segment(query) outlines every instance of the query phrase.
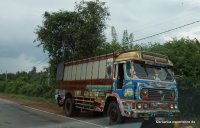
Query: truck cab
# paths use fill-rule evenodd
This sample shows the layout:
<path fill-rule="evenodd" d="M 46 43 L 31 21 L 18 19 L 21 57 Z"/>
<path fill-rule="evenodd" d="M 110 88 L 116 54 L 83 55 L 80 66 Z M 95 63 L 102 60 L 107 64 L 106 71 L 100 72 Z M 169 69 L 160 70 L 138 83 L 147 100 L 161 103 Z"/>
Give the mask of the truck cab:
<path fill-rule="evenodd" d="M 117 101 L 116 103 L 119 104 L 119 110 L 121 115 L 118 115 L 118 119 L 111 116 L 116 116 L 118 111 L 114 111 L 117 113 L 108 112 L 109 117 L 112 122 L 121 122 L 123 117 L 140 118 L 161 117 L 172 116 L 176 116 L 180 112 L 178 108 L 178 93 L 176 80 L 174 78 L 173 69 L 172 71 L 173 65 L 169 59 L 165 56 L 158 54 L 146 52 L 141 52 L 137 51 L 139 52 L 134 52 L 122 53 L 114 59 L 113 74 L 112 94 L 111 95 L 116 97 Z M 113 108 L 115 107 L 110 106 L 108 111 L 113 111 L 109 109 Z"/>

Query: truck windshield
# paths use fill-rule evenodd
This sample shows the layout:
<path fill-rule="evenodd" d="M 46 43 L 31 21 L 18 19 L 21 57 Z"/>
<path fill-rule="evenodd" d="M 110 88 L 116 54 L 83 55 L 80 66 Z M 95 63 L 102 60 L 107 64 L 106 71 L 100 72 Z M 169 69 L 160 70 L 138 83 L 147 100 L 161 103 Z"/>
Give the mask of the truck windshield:
<path fill-rule="evenodd" d="M 137 77 L 141 79 L 150 79 L 154 80 L 167 81 L 171 81 L 173 80 L 172 71 L 170 68 L 163 67 L 157 66 L 147 65 L 143 63 L 134 63 L 134 69 Z"/>

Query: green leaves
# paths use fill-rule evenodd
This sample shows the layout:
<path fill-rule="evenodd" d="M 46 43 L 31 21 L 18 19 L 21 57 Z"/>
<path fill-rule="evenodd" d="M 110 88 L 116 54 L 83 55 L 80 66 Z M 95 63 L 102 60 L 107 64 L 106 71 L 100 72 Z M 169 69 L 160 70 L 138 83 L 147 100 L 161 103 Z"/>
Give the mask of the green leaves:
<path fill-rule="evenodd" d="M 68 60 L 86 57 L 89 55 L 91 56 L 96 54 L 97 47 L 100 47 L 105 40 L 105 37 L 103 32 L 106 27 L 105 25 L 105 21 L 109 15 L 107 8 L 104 3 L 100 2 L 85 2 L 83 1 L 75 5 L 75 10 L 71 12 L 69 11 L 61 11 L 50 13 L 45 11 L 43 25 L 38 27 L 36 30 L 37 37 L 37 41 L 43 46 L 44 50 L 48 52 L 50 57 L 54 59 L 56 58 L 60 60 Z"/>
<path fill-rule="evenodd" d="M 105 22 L 109 15 L 108 9 L 103 2 L 91 2 L 93 1 L 87 2 L 82 1 L 78 4 L 76 3 L 74 11 L 67 11 L 61 10 L 57 12 L 49 13 L 51 12 L 45 12 L 43 22 L 41 26 L 38 26 L 35 32 L 37 35 L 36 41 L 38 41 L 40 46 L 42 46 L 44 50 L 48 52 L 50 59 L 49 64 L 50 62 L 51 68 L 52 80 L 55 79 L 55 73 L 58 62 L 59 63 L 62 61 L 67 61 L 97 55 L 98 51 L 105 41 L 104 31 L 106 27 Z"/>

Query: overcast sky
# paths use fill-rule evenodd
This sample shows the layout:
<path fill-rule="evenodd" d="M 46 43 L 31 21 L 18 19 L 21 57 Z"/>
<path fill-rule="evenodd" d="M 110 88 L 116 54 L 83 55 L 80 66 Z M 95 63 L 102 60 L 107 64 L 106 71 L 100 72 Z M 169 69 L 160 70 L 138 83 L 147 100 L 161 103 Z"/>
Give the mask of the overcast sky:
<path fill-rule="evenodd" d="M 9 72 L 24 71 L 22 70 L 29 71 L 34 65 L 40 70 L 47 66 L 48 55 L 44 53 L 41 47 L 39 48 L 35 46 L 39 43 L 33 43 L 33 40 L 37 38 L 34 32 L 37 27 L 37 25 L 41 25 L 42 21 L 42 16 L 45 11 L 54 12 L 60 10 L 67 10 L 72 11 L 74 7 L 75 0 L 6 0 L 1 0 L 0 9 L 0 74 L 4 72 Z M 121 36 L 124 29 L 127 29 L 129 33 L 133 33 L 135 40 L 151 35 L 173 28 L 195 21 L 200 20 L 200 1 L 198 0 L 128 0 L 102 0 L 106 2 L 106 6 L 108 6 L 111 15 L 107 23 L 107 29 L 105 32 L 108 41 L 111 40 L 111 36 L 110 31 L 111 26 L 115 26 L 118 34 L 118 40 L 121 41 Z M 170 40 L 175 37 L 177 38 L 186 37 L 193 39 L 194 38 L 200 39 L 200 22 L 181 29 L 152 38 L 147 39 L 142 41 L 142 43 L 153 42 L 159 42 L 163 43 Z M 78 2 L 81 0 L 76 0 Z"/>

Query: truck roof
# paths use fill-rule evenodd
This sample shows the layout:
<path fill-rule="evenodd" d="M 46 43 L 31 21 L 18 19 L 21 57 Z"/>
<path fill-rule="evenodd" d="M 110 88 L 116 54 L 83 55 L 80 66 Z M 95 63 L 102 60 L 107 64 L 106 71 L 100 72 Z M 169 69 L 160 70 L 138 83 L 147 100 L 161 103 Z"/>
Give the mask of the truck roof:
<path fill-rule="evenodd" d="M 151 52 L 141 51 L 135 51 L 131 50 L 133 51 L 120 52 L 114 59 L 115 62 L 123 61 L 132 60 L 130 59 L 134 60 L 143 61 L 150 64 L 161 64 L 173 66 L 172 62 L 169 60 L 167 56 Z"/>
<path fill-rule="evenodd" d="M 167 56 L 151 52 L 141 51 L 131 50 L 129 51 L 120 51 L 106 54 L 92 57 L 78 60 L 73 61 L 65 62 L 65 65 L 71 65 L 76 64 L 85 63 L 93 61 L 102 60 L 112 58 L 116 62 L 122 61 L 133 60 L 143 61 L 150 64 L 156 64 L 154 63 L 167 65 L 172 66 L 173 66 L 172 62 L 169 60 Z"/>

